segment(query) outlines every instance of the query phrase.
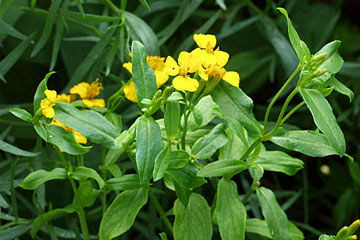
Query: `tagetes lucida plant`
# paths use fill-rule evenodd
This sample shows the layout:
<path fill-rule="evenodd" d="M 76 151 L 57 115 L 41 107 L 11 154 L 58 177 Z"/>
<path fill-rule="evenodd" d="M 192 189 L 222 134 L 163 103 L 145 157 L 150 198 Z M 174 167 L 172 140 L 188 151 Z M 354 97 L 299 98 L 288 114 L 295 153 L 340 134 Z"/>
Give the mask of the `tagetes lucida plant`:
<path fill-rule="evenodd" d="M 145 48 L 139 41 L 133 41 L 131 51 L 132 61 L 122 65 L 133 77 L 106 101 L 96 98 L 103 88 L 98 80 L 92 83 L 80 82 L 71 89 L 69 95 L 59 95 L 53 90 L 48 90 L 46 84 L 53 72 L 48 74 L 39 85 L 34 98 L 34 116 L 22 109 L 13 109 L 12 113 L 18 117 L 33 124 L 36 131 L 43 140 L 54 145 L 62 166 L 51 171 L 39 170 L 28 175 L 20 186 L 31 191 L 50 179 L 67 179 L 71 184 L 74 194 L 73 202 L 64 210 L 54 209 L 65 214 L 77 213 L 83 239 L 90 239 L 85 210 L 97 203 L 96 199 L 101 198 L 99 231 L 92 230 L 91 234 L 97 234 L 100 240 L 111 240 L 129 230 L 140 210 L 150 199 L 157 210 L 164 224 L 160 226 L 162 239 L 166 239 L 165 235 L 172 235 L 175 240 L 212 239 L 214 223 L 218 227 L 221 238 L 225 240 L 245 239 L 245 233 L 254 231 L 248 227 L 263 229 L 256 233 L 275 240 L 291 239 L 292 234 L 304 240 L 303 232 L 289 221 L 284 210 L 280 207 L 272 190 L 261 185 L 261 180 L 265 171 L 279 172 L 291 176 L 303 168 L 303 161 L 289 155 L 289 151 L 295 151 L 310 157 L 321 157 L 333 155 L 351 157 L 345 153 L 346 148 L 345 139 L 326 97 L 334 90 L 353 98 L 352 91 L 334 77 L 344 63 L 338 52 L 340 41 L 334 41 L 326 45 L 315 54 L 311 54 L 305 43 L 301 41 L 284 9 L 278 9 L 287 17 L 290 41 L 299 59 L 298 66 L 271 101 L 266 110 L 264 120 L 261 124 L 252 113 L 253 102 L 239 87 L 240 77 L 238 73 L 224 69 L 230 56 L 219 48 L 215 36 L 208 34 L 194 34 L 194 40 L 198 47 L 189 52 L 181 51 L 176 61 L 173 57 L 147 56 Z M 283 124 L 303 105 L 307 106 L 319 131 L 283 129 Z M 122 130 L 122 120 L 117 111 L 124 97 L 137 103 L 141 114 L 126 130 Z M 320 239 L 332 239 L 339 240 L 352 239 L 360 224 L 359 220 L 340 230 L 336 236 L 321 235 Z M 91 148 L 94 143 L 103 147 L 99 169 L 91 168 L 84 156 Z M 287 96 L 270 130 L 268 125 L 273 106 L 287 86 L 295 86 Z M 204 197 L 193 190 L 207 183 L 208 178 L 216 188 L 212 209 Z M 252 185 L 243 191 L 243 197 L 239 198 L 237 183 L 231 178 L 248 170 Z M 251 217 L 246 212 L 253 207 L 247 202 L 250 197 L 257 198 L 264 220 Z M 158 199 L 163 197 L 159 193 L 171 193 L 177 199 L 164 209 Z M 34 239 L 44 223 L 41 213 L 32 224 L 31 234 Z M 264 142 L 271 143 L 288 150 L 284 151 L 268 149 Z M 289 111 L 288 107 L 297 95 L 301 96 Z M 167 217 L 174 214 L 174 222 Z M 196 228 L 192 224 L 196 218 Z M 156 184 L 161 180 L 165 184 Z M 294 80 L 298 83 L 290 85 Z"/>

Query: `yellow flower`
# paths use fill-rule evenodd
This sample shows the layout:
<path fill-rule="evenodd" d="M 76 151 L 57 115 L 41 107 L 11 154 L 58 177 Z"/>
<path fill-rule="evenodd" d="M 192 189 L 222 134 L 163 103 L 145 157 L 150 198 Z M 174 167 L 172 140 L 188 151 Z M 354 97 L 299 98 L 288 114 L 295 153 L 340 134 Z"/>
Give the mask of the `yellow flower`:
<path fill-rule="evenodd" d="M 200 59 L 194 55 L 190 53 L 182 51 L 178 58 L 178 63 L 170 56 L 167 57 L 165 64 L 165 71 L 171 76 L 177 76 L 173 80 L 173 84 L 174 88 L 180 91 L 187 91 L 194 92 L 198 89 L 199 84 L 197 80 L 190 77 L 187 73 L 193 73 L 197 71 L 200 67 Z"/>
<path fill-rule="evenodd" d="M 63 94 L 59 95 L 57 95 L 56 100 L 56 102 L 64 102 L 69 103 L 73 102 L 76 98 L 76 96 L 72 94 L 69 95 Z"/>
<path fill-rule="evenodd" d="M 41 100 L 40 107 L 43 115 L 47 118 L 52 118 L 55 116 L 55 112 L 53 108 L 53 107 L 55 104 L 57 96 L 57 92 L 53 90 L 45 90 L 44 95 L 45 93 L 46 98 Z"/>
<path fill-rule="evenodd" d="M 52 123 L 51 121 L 50 125 L 54 125 L 58 126 L 62 128 L 66 131 L 70 133 L 71 131 L 74 135 L 75 139 L 78 143 L 86 144 L 87 142 L 87 138 L 77 131 L 73 129 L 68 127 L 59 121 L 55 118 L 53 118 Z"/>
<path fill-rule="evenodd" d="M 214 49 L 216 45 L 216 38 L 214 35 L 208 34 L 194 34 L 194 40 L 198 46 L 199 48 L 193 49 L 192 53 L 202 59 L 202 64 L 206 66 L 214 65 L 218 65 L 222 67 L 225 66 L 228 61 L 229 58 L 229 54 L 223 51 L 220 51 L 218 46 L 218 48 L 214 50 Z"/>
<path fill-rule="evenodd" d="M 165 65 L 165 58 L 157 56 L 147 56 L 146 59 L 146 61 L 150 66 L 153 70 L 156 76 L 157 88 L 160 88 L 163 84 L 167 82 L 169 78 L 169 76 L 165 71 L 164 69 Z M 128 62 L 123 64 L 123 67 L 132 74 L 132 62 Z"/>
<path fill-rule="evenodd" d="M 131 82 L 124 87 L 124 94 L 127 99 L 133 102 L 137 102 L 137 98 L 136 93 L 134 81 L 132 80 Z"/>
<path fill-rule="evenodd" d="M 101 89 L 102 90 L 103 89 L 102 84 L 98 82 L 97 78 L 96 81 L 95 81 L 90 84 L 86 82 L 82 82 L 76 85 L 70 90 L 70 94 L 78 94 L 83 101 L 83 104 L 90 107 L 105 107 L 105 103 L 104 99 L 94 99 L 95 97 L 99 95 Z"/>
<path fill-rule="evenodd" d="M 213 65 L 215 66 L 210 65 L 209 67 L 205 68 L 204 67 L 199 70 L 199 76 L 203 79 L 207 81 L 210 77 L 212 77 L 216 80 L 218 80 L 222 79 L 226 81 L 230 84 L 235 87 L 239 87 L 240 77 L 238 73 L 233 71 L 227 71 L 222 67 L 221 67 L 218 65 Z"/>

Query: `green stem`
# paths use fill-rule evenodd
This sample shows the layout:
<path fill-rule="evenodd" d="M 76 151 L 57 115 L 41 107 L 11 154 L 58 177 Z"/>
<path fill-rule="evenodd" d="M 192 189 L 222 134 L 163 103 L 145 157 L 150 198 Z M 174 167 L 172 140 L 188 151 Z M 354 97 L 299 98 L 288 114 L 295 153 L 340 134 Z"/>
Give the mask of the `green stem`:
<path fill-rule="evenodd" d="M 272 107 L 276 101 L 280 96 L 282 93 L 291 82 L 293 79 L 298 73 L 301 69 L 301 67 L 299 64 L 298 66 L 291 76 L 288 79 L 277 93 L 271 101 L 268 107 L 267 108 L 266 113 L 264 119 L 264 125 L 263 134 L 267 133 L 266 132 L 267 124 L 270 113 Z"/>
<path fill-rule="evenodd" d="M 181 139 L 182 149 L 185 150 L 185 146 L 187 127 L 187 121 L 190 114 L 189 108 L 190 110 L 190 104 L 188 100 L 189 96 L 189 94 L 190 93 L 186 92 L 185 97 L 185 104 L 183 116 L 184 116 L 184 122 L 183 133 Z"/>
<path fill-rule="evenodd" d="M 291 110 L 281 121 L 280 124 L 281 125 L 294 113 L 306 103 L 303 101 L 300 103 Z"/>
<path fill-rule="evenodd" d="M 160 215 L 165 224 L 171 233 L 173 233 L 173 228 L 171 223 L 167 217 L 164 211 L 156 197 L 149 188 L 149 196 L 151 200 L 155 206 L 155 207 Z"/>
<path fill-rule="evenodd" d="M 254 191 L 255 191 L 259 184 L 255 181 L 254 180 L 250 188 L 246 193 L 242 201 L 243 204 L 246 204 L 249 198 Z"/>
<path fill-rule="evenodd" d="M 114 3 L 113 4 L 111 0 L 102 0 L 103 3 L 118 15 L 122 12 Z"/>
<path fill-rule="evenodd" d="M 240 161 L 244 161 L 249 155 L 257 145 L 261 143 L 263 139 L 261 138 L 263 137 L 261 137 L 257 139 L 248 149 L 242 156 L 240 159 Z"/>
<path fill-rule="evenodd" d="M 104 216 L 106 210 L 107 204 L 107 197 L 106 190 L 103 190 L 102 199 L 102 212 Z M 106 149 L 107 148 L 103 147 L 102 156 L 102 165 L 105 166 L 105 159 L 106 153 Z M 107 170 L 103 168 L 102 169 L 102 177 L 105 182 L 107 178 Z"/>

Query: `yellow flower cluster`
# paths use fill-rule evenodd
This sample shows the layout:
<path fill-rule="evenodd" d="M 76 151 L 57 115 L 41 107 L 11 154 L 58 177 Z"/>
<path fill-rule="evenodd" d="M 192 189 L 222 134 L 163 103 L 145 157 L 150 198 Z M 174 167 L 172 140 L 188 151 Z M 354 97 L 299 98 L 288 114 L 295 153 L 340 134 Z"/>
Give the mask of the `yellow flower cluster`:
<path fill-rule="evenodd" d="M 222 79 L 234 86 L 239 87 L 240 78 L 238 73 L 233 71 L 227 71 L 224 67 L 227 63 L 229 58 L 229 54 L 216 48 L 216 36 L 209 34 L 194 34 L 194 40 L 199 47 L 190 52 L 182 51 L 179 55 L 177 63 L 170 55 L 166 59 L 155 56 L 147 56 L 146 61 L 152 68 L 156 76 L 157 87 L 160 88 L 162 84 L 166 83 L 170 76 L 174 76 L 172 83 L 176 90 L 194 92 L 198 89 L 199 83 L 196 77 L 191 77 L 190 74 L 196 73 L 202 79 L 206 81 L 211 79 L 214 81 L 218 81 Z M 134 80 L 131 80 L 124 88 L 125 97 L 131 101 L 137 102 Z M 132 74 L 132 62 L 126 63 L 122 66 Z"/>
<path fill-rule="evenodd" d="M 70 91 L 70 95 L 62 94 L 58 95 L 56 91 L 52 90 L 45 90 L 44 95 L 45 93 L 46 98 L 41 100 L 40 106 L 42 114 L 47 118 L 52 118 L 51 125 L 55 125 L 61 127 L 67 131 L 73 133 L 77 142 L 85 144 L 87 141 L 86 137 L 77 131 L 66 126 L 60 122 L 55 118 L 55 112 L 53 108 L 56 102 L 63 102 L 70 103 L 76 100 L 76 94 L 82 100 L 83 104 L 89 107 L 105 107 L 105 103 L 104 99 L 95 99 L 95 97 L 99 95 L 101 89 L 103 89 L 102 84 L 98 82 L 98 78 L 90 84 L 86 82 L 82 82 L 74 86 Z"/>

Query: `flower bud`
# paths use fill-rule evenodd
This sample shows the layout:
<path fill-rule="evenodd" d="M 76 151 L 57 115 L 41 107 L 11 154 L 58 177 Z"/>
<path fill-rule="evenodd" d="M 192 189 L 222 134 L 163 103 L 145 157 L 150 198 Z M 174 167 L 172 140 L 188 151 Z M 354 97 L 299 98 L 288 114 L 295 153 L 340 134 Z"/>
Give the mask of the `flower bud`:
<path fill-rule="evenodd" d="M 155 94 L 153 98 L 154 99 L 155 98 L 156 99 L 160 97 L 162 93 L 162 91 L 160 88 Z"/>
<path fill-rule="evenodd" d="M 357 236 L 356 235 L 352 235 L 344 238 L 341 239 L 344 240 L 357 240 Z"/>
<path fill-rule="evenodd" d="M 360 226 L 360 219 L 359 219 L 355 221 L 349 226 L 348 230 L 349 234 L 352 234 L 356 232 Z"/>
<path fill-rule="evenodd" d="M 313 56 L 312 60 L 315 62 L 323 62 L 325 59 L 327 55 L 326 53 L 321 53 L 323 54 L 318 54 L 320 55 Z"/>
<path fill-rule="evenodd" d="M 174 90 L 174 87 L 173 86 L 169 86 L 165 88 L 161 97 L 162 99 L 166 99 L 171 95 Z"/>
<path fill-rule="evenodd" d="M 323 69 L 315 71 L 311 74 L 314 76 L 320 76 L 327 72 L 329 70 L 327 69 Z"/>
<path fill-rule="evenodd" d="M 339 230 L 336 236 L 336 239 L 340 239 L 348 235 L 348 228 L 349 227 L 345 226 Z"/>

